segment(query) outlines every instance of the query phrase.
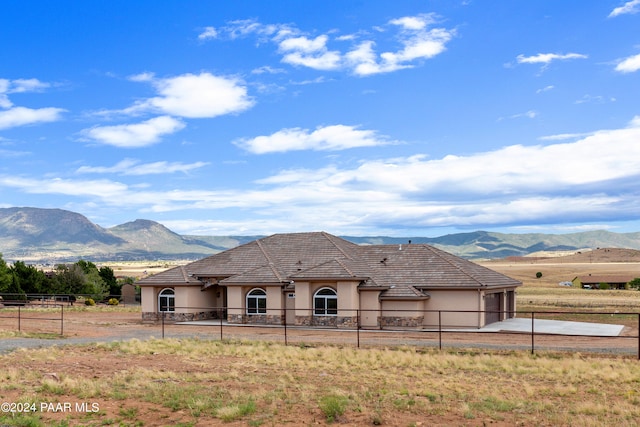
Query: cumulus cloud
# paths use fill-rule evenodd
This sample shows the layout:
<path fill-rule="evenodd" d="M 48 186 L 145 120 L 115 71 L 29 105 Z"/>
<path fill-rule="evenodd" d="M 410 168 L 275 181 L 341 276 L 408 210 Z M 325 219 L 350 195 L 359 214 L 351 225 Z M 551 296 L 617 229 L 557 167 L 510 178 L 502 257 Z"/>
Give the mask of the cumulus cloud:
<path fill-rule="evenodd" d="M 188 118 L 211 118 L 227 114 L 244 111 L 254 105 L 254 101 L 247 95 L 247 88 L 238 79 L 218 76 L 204 72 L 199 74 L 187 74 L 166 78 L 156 78 L 152 73 L 145 73 L 131 77 L 132 81 L 150 82 L 158 92 L 158 96 L 139 101 L 132 106 L 118 112 L 128 114 L 157 113 Z"/>
<path fill-rule="evenodd" d="M 255 20 L 234 21 L 217 30 L 217 39 L 223 34 L 230 39 L 255 35 L 262 41 L 274 43 L 282 57 L 282 62 L 290 65 L 307 67 L 318 70 L 346 70 L 358 76 L 364 76 L 395 71 L 416 66 L 418 61 L 432 58 L 446 50 L 446 44 L 455 36 L 455 31 L 443 28 L 430 28 L 436 22 L 433 14 L 421 14 L 414 16 L 408 16 L 390 20 L 384 30 L 375 31 L 378 38 L 388 37 L 382 40 L 359 39 L 370 32 L 360 31 L 355 34 L 339 35 L 333 31 L 313 37 L 293 26 L 280 24 L 262 24 Z M 396 37 L 391 42 L 396 44 L 398 50 L 384 50 L 378 54 L 376 47 L 378 43 L 389 44 L 388 34 Z M 341 49 L 328 47 L 332 40 L 340 44 Z M 352 44 L 348 49 L 342 47 L 346 41 Z"/>
<path fill-rule="evenodd" d="M 105 167 L 103 166 L 83 166 L 77 169 L 75 173 L 84 174 L 93 173 L 102 174 L 113 173 L 121 175 L 136 175 L 169 174 L 179 172 L 186 173 L 205 166 L 209 164 L 208 162 L 196 162 L 192 163 L 172 162 L 163 161 L 147 163 L 141 163 L 140 160 L 127 158 L 112 166 Z"/>
<path fill-rule="evenodd" d="M 615 70 L 622 73 L 628 73 L 635 72 L 640 70 L 640 54 L 638 54 L 624 59 L 617 64 Z"/>
<path fill-rule="evenodd" d="M 318 128 L 314 131 L 298 128 L 287 128 L 266 136 L 260 136 L 249 139 L 241 139 L 233 142 L 238 146 L 254 154 L 260 154 L 301 150 L 336 151 L 359 147 L 367 147 L 385 145 L 391 143 L 388 138 L 379 136 L 374 130 L 361 130 L 354 126 L 340 125 L 333 125 Z"/>
<path fill-rule="evenodd" d="M 101 143 L 118 147 L 129 148 L 134 148 L 152 145 L 158 142 L 163 135 L 172 134 L 184 128 L 184 123 L 176 119 L 169 116 L 160 116 L 140 123 L 109 126 L 98 126 L 84 130 L 80 133 L 85 137 Z"/>
<path fill-rule="evenodd" d="M 640 12 L 640 0 L 629 0 L 624 5 L 614 8 L 608 17 L 614 17 L 625 14 L 634 14 Z"/>
<path fill-rule="evenodd" d="M 605 218 L 609 220 L 635 218 L 640 210 L 640 200 L 636 194 L 640 168 L 640 116 L 633 118 L 625 128 L 598 130 L 584 136 L 573 134 L 575 141 L 535 145 L 513 145 L 490 151 L 461 156 L 451 155 L 432 159 L 423 154 L 385 159 L 365 159 L 351 165 L 321 165 L 317 168 L 283 170 L 256 180 L 253 187 L 191 190 L 128 186 L 116 181 L 53 179 L 49 177 L 34 179 L 0 175 L 0 186 L 15 188 L 26 193 L 71 195 L 112 206 L 126 205 L 144 212 L 162 212 L 183 211 L 194 215 L 198 211 L 214 212 L 234 209 L 234 219 L 201 222 L 202 227 L 218 227 L 220 235 L 239 231 L 262 234 L 308 230 L 319 228 L 347 234 L 357 234 L 373 228 L 383 233 L 449 226 L 481 227 L 494 225 L 597 222 Z M 128 164 L 119 164 L 111 167 L 124 169 Z M 304 131 L 307 137 L 314 132 Z"/>
<path fill-rule="evenodd" d="M 0 112 L 0 130 L 15 127 L 39 123 L 52 122 L 60 120 L 66 109 L 50 107 L 34 109 L 20 106 L 14 106 L 13 102 L 9 99 L 9 94 L 29 92 L 39 92 L 49 87 L 49 83 L 43 82 L 33 79 L 18 79 L 12 80 L 4 79 L 0 79 L 0 108 L 5 110 Z"/>
<path fill-rule="evenodd" d="M 45 108 L 34 109 L 23 107 L 14 107 L 0 112 L 0 130 L 20 126 L 32 124 L 57 121 L 61 119 L 61 115 L 66 111 L 65 109 L 49 107 Z"/>

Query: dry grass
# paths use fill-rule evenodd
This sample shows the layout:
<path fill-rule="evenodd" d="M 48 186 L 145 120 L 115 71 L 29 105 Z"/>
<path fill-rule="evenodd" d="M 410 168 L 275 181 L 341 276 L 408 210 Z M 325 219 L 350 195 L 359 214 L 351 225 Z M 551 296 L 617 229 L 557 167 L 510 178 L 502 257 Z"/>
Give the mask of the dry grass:
<path fill-rule="evenodd" d="M 144 425 L 213 425 L 219 423 L 248 425 L 291 425 L 327 424 L 333 421 L 362 425 L 379 424 L 405 426 L 421 423 L 448 425 L 536 425 L 625 426 L 636 425 L 640 417 L 640 364 L 635 360 L 624 358 L 598 358 L 576 355 L 559 357 L 553 354 L 532 356 L 524 353 L 470 353 L 429 351 L 420 353 L 411 348 L 362 350 L 327 346 L 317 347 L 296 347 L 260 342 L 231 342 L 165 339 L 102 344 L 92 347 L 22 351 L 1 357 L 2 377 L 0 396 L 35 401 L 96 401 L 102 408 L 117 407 L 117 411 L 95 415 L 67 414 L 65 425 L 128 425 L 128 420 L 145 419 Z M 35 425 L 53 425 L 47 414 L 0 418 L 0 424 L 21 425 L 16 420 L 29 417 Z M 60 373 L 66 362 L 83 361 L 96 367 L 92 375 L 71 370 Z"/>

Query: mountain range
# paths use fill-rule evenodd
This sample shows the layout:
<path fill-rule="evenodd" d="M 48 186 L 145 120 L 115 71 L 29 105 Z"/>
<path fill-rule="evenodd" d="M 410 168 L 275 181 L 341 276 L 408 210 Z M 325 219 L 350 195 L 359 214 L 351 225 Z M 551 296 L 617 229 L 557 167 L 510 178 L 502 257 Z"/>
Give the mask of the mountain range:
<path fill-rule="evenodd" d="M 157 222 L 141 219 L 108 228 L 99 227 L 81 214 L 61 209 L 46 209 L 30 207 L 0 208 L 0 252 L 5 260 L 9 262 L 19 260 L 32 263 L 54 264 L 64 262 L 74 262 L 80 259 L 95 261 L 161 260 L 187 260 L 198 259 L 245 243 L 263 236 L 205 236 L 179 235 Z M 493 259 L 553 252 L 570 253 L 576 251 L 600 248 L 617 248 L 640 249 L 640 232 L 630 233 L 617 233 L 606 231 L 592 231 L 568 234 L 543 234 L 539 233 L 515 234 L 475 231 L 475 232 L 451 234 L 439 237 L 408 237 L 404 238 L 380 236 L 370 237 L 340 236 L 359 244 L 392 244 L 427 243 L 459 256 L 470 259 Z"/>

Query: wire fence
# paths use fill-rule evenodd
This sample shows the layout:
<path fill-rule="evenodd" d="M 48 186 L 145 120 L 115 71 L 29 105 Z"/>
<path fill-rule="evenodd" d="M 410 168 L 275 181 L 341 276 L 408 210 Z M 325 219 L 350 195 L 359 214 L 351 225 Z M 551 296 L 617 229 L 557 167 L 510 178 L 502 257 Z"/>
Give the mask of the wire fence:
<path fill-rule="evenodd" d="M 317 324 L 302 325 L 286 320 L 292 318 L 289 311 L 301 311 L 294 309 L 281 309 L 281 316 L 270 316 L 271 323 L 264 322 L 268 317 L 243 314 L 243 323 L 229 322 L 227 313 L 246 309 L 227 307 L 171 307 L 178 311 L 206 312 L 213 314 L 213 318 L 204 320 L 176 320 L 171 311 L 162 311 L 157 314 L 162 337 L 185 332 L 194 327 L 206 328 L 210 337 L 221 340 L 236 339 L 275 341 L 288 345 L 328 344 L 350 346 L 358 348 L 380 346 L 413 346 L 417 348 L 508 350 L 526 350 L 534 354 L 538 351 L 551 351 L 633 355 L 640 360 L 640 312 L 600 311 L 518 311 L 514 312 L 479 310 L 384 310 L 384 315 L 399 318 L 409 313 L 423 319 L 431 319 L 431 323 L 418 326 L 401 326 L 379 323 L 375 326 L 362 325 L 361 320 L 366 313 L 375 312 L 379 314 L 381 310 L 340 309 L 353 315 L 356 322 L 352 325 L 334 326 L 323 320 Z M 503 319 L 481 327 L 451 327 L 452 319 L 470 316 L 481 318 L 486 316 Z"/>
<path fill-rule="evenodd" d="M 29 295 L 26 300 L 8 300 L 5 293 L 0 304 L 0 330 L 64 335 L 70 325 L 73 333 L 80 322 L 88 321 L 94 329 L 104 328 L 110 334 L 120 334 L 124 340 L 135 331 L 137 337 L 204 337 L 215 340 L 255 340 L 277 342 L 287 345 L 335 345 L 359 348 L 376 347 L 415 347 L 417 351 L 429 348 L 465 351 L 500 351 L 509 350 L 537 352 L 548 351 L 625 355 L 640 358 L 640 311 L 574 311 L 570 310 L 497 312 L 488 311 L 424 310 L 379 310 L 341 309 L 333 316 L 314 316 L 314 309 L 309 310 L 307 324 L 300 324 L 294 313 L 301 314 L 301 309 L 280 309 L 276 314 L 248 313 L 246 308 L 222 307 L 171 307 L 172 311 L 161 311 L 150 321 L 136 311 L 109 310 L 109 322 L 102 325 L 93 321 L 92 312 L 79 311 L 71 304 L 82 305 L 82 296 L 65 299 L 63 295 Z M 477 318 L 498 318 L 502 320 L 480 327 L 451 326 L 458 320 L 471 316 Z M 421 321 L 419 325 L 410 326 L 381 322 L 381 317 L 406 318 L 408 314 Z M 346 312 L 351 322 L 339 324 L 336 320 Z M 140 305 L 134 301 L 125 304 Z M 375 326 L 369 323 L 375 317 Z M 235 317 L 229 314 L 242 313 Z M 367 317 L 369 324 L 363 321 Z"/>

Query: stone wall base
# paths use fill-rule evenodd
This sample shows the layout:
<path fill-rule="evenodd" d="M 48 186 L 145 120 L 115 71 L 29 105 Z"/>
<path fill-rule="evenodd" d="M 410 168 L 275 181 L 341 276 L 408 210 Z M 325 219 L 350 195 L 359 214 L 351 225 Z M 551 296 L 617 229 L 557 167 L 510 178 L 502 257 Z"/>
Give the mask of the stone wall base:
<path fill-rule="evenodd" d="M 254 315 L 240 314 L 229 314 L 227 318 L 228 323 L 241 324 L 271 325 L 283 325 L 283 320 L 282 316 L 278 315 L 272 315 L 258 314 Z"/>
<path fill-rule="evenodd" d="M 421 327 L 424 321 L 424 316 L 408 317 L 401 316 L 397 317 L 389 316 L 385 316 L 383 317 L 378 317 L 378 324 L 382 327 L 401 327 L 408 328 Z"/>
<path fill-rule="evenodd" d="M 176 312 L 164 312 L 164 318 L 165 322 L 179 322 L 214 319 L 216 315 L 216 311 L 209 311 L 205 312 L 188 313 Z M 154 312 L 142 312 L 142 322 L 158 322 L 162 320 L 162 313 Z"/>

